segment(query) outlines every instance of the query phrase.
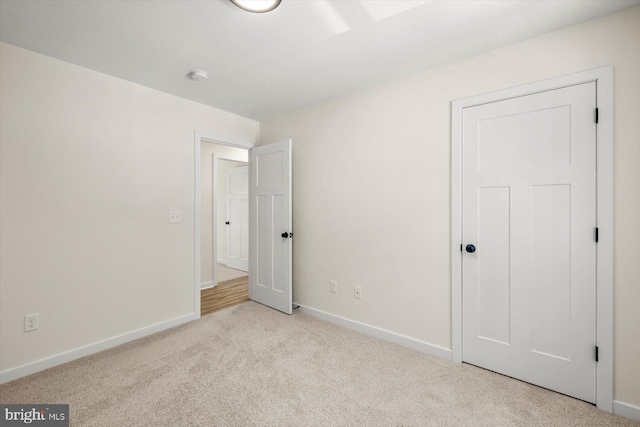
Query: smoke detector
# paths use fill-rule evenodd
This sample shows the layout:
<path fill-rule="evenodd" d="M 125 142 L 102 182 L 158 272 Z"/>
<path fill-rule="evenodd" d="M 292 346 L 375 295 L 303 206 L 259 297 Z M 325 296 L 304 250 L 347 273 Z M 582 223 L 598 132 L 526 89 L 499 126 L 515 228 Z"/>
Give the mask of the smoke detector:
<path fill-rule="evenodd" d="M 202 70 L 194 70 L 190 72 L 190 76 L 192 80 L 200 82 L 205 82 L 208 80 L 209 76 L 207 72 Z"/>

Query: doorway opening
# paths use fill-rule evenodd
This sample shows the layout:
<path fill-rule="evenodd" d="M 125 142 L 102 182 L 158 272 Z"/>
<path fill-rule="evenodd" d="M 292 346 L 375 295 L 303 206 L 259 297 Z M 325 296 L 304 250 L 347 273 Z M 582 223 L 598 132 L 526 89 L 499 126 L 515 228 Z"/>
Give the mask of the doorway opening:
<path fill-rule="evenodd" d="M 201 234 L 200 257 L 201 261 L 200 298 L 200 314 L 205 315 L 249 300 L 249 186 L 248 149 L 235 147 L 203 139 L 200 143 L 201 160 L 200 165 L 200 200 Z"/>
<path fill-rule="evenodd" d="M 288 139 L 255 147 L 253 141 L 243 141 L 196 131 L 194 137 L 194 189 L 194 317 L 199 318 L 202 312 L 202 290 L 222 293 L 218 278 L 218 260 L 227 253 L 226 266 L 242 272 L 248 267 L 248 299 L 265 305 L 287 314 L 292 314 L 293 277 L 292 246 L 293 241 L 292 220 L 292 141 Z M 241 227 L 230 227 L 226 251 L 218 249 L 218 218 L 217 207 L 222 201 L 218 194 L 216 174 L 219 159 L 248 163 L 247 174 L 243 177 L 234 175 L 240 173 L 242 166 L 231 168 L 229 185 L 241 188 L 240 182 L 248 181 L 248 192 L 234 189 L 227 198 L 230 218 L 227 225 L 249 224 Z M 246 295 L 236 289 L 219 296 L 226 298 L 225 306 L 233 305 L 245 300 Z M 205 214 L 207 209 L 211 210 L 210 217 Z M 243 207 L 248 204 L 248 213 Z M 208 201 L 209 194 L 213 200 Z"/>

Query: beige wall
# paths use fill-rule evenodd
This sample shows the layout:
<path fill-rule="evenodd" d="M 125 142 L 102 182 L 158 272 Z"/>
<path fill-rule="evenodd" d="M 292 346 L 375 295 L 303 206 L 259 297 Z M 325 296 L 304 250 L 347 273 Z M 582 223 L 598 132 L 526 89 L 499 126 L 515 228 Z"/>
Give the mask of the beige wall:
<path fill-rule="evenodd" d="M 0 174 L 1 261 L 0 268 L 0 371 L 194 312 L 194 130 L 206 131 L 252 142 L 258 139 L 260 123 L 6 44 L 0 44 Z M 40 313 L 40 330 L 23 334 L 24 314 Z M 182 211 L 181 224 L 168 224 L 168 211 Z"/>
<path fill-rule="evenodd" d="M 294 227 L 296 238 L 294 249 L 294 299 L 298 303 L 448 348 L 451 344 L 450 268 L 450 104 L 453 100 L 608 65 L 614 65 L 615 83 L 615 396 L 617 400 L 640 406 L 640 244 L 640 58 L 640 7 L 575 26 L 260 123 L 262 143 L 293 137 Z M 354 284 L 363 286 L 363 300 L 353 299 Z M 329 293 L 329 279 L 338 280 L 339 293 Z"/>
<path fill-rule="evenodd" d="M 248 162 L 248 150 L 223 145 L 209 142 L 203 142 L 201 154 L 201 213 L 202 217 L 201 226 L 201 283 L 210 286 L 213 279 L 213 269 L 216 264 L 213 259 L 213 210 L 212 166 L 214 153 L 220 157 L 244 162 Z M 226 234 L 224 225 L 226 213 L 226 197 L 225 172 L 232 165 L 236 167 L 244 165 L 243 163 L 231 162 L 218 160 L 218 166 L 222 175 L 218 174 L 219 183 L 217 191 L 218 201 L 217 230 L 219 230 L 217 237 L 217 245 L 218 259 L 226 257 Z"/>

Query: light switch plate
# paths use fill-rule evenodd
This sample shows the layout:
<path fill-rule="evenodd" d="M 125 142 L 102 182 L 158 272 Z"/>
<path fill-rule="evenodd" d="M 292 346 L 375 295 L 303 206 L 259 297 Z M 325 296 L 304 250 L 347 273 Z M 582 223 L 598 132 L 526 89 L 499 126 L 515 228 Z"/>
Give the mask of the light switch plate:
<path fill-rule="evenodd" d="M 331 280 L 330 283 L 330 292 L 335 293 L 337 293 L 337 281 L 333 280 Z"/>

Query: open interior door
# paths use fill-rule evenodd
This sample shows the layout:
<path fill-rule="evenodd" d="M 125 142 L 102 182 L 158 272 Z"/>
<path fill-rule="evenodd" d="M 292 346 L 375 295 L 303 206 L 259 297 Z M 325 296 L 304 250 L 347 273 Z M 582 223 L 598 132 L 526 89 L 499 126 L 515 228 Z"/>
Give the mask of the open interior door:
<path fill-rule="evenodd" d="M 250 220 L 250 274 L 249 293 L 250 299 L 288 314 L 292 314 L 292 237 L 291 162 L 291 140 L 285 140 L 276 143 L 255 147 L 250 150 L 249 198 Z"/>
<path fill-rule="evenodd" d="M 249 267 L 249 234 L 248 230 L 249 222 L 248 191 L 248 166 L 226 169 L 226 192 L 227 244 L 227 267 L 238 270 L 248 271 Z"/>

